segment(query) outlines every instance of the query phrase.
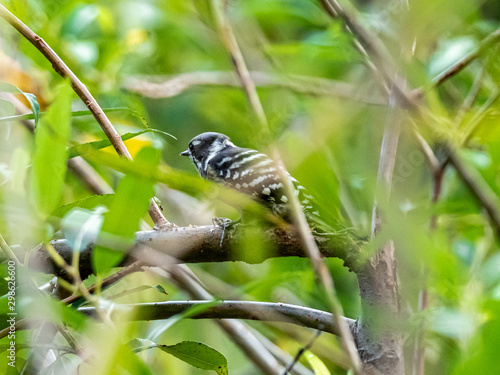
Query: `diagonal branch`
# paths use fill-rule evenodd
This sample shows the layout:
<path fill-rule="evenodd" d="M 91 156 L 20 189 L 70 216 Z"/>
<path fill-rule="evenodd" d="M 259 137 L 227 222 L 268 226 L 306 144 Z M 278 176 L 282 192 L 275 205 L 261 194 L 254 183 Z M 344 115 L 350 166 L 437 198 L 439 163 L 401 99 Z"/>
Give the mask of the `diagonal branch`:
<path fill-rule="evenodd" d="M 465 165 L 457 153 L 449 148 L 448 149 L 448 153 L 450 162 L 454 167 L 461 180 L 464 182 L 480 205 L 483 206 L 488 216 L 498 238 L 500 239 L 500 214 L 499 210 L 500 206 L 500 201 L 496 195 L 491 189 L 481 175 L 475 171 L 465 166 Z"/>
<path fill-rule="evenodd" d="M 389 53 L 383 43 L 374 35 L 367 30 L 358 20 L 359 16 L 355 8 L 345 1 L 342 5 L 336 0 L 319 0 L 326 12 L 332 17 L 340 17 L 348 29 L 355 38 L 355 43 L 360 51 L 371 59 L 371 63 L 382 79 L 388 93 L 394 96 L 400 106 L 409 109 L 418 109 L 418 105 L 406 90 L 406 84 L 402 79 L 395 80 L 395 74 L 397 69 Z"/>
<path fill-rule="evenodd" d="M 434 78 L 432 82 L 434 87 L 440 86 L 442 84 L 447 80 L 460 72 L 471 63 L 478 58 L 490 47 L 494 44 L 500 41 L 500 27 L 481 41 L 476 49 L 461 59 L 444 71 Z"/>
<path fill-rule="evenodd" d="M 0 16 L 4 19 L 20 33 L 42 53 L 52 65 L 55 71 L 64 78 L 68 79 L 72 87 L 75 92 L 90 110 L 114 148 L 119 155 L 127 158 L 132 159 L 130 154 L 119 134 L 113 126 L 98 103 L 87 88 L 50 46 L 38 35 L 34 32 L 6 8 L 0 4 Z M 170 223 L 166 220 L 155 202 L 152 199 L 149 211 L 151 217 L 155 223 L 161 226 L 166 226 Z"/>

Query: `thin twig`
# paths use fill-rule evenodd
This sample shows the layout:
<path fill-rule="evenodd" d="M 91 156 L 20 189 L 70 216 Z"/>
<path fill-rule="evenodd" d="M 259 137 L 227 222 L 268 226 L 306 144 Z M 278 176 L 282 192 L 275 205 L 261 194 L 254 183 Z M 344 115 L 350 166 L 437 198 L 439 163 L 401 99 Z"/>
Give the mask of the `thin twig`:
<path fill-rule="evenodd" d="M 264 111 L 264 110 L 257 93 L 255 84 L 251 76 L 238 44 L 232 28 L 226 15 L 226 11 L 224 8 L 224 2 L 221 0 L 211 0 L 211 8 L 215 18 L 220 37 L 227 51 L 230 53 L 232 62 L 246 94 L 253 111 L 264 131 L 270 132 L 269 127 Z"/>
<path fill-rule="evenodd" d="M 106 287 L 115 283 L 124 277 L 134 272 L 139 271 L 144 264 L 144 262 L 140 260 L 135 261 L 135 262 L 115 273 L 106 278 L 98 285 L 95 284 L 87 289 L 85 294 L 89 295 L 94 293 L 97 287 L 101 288 Z M 70 304 L 81 298 L 83 298 L 83 294 L 75 294 L 64 299 L 60 301 L 65 304 Z M 25 318 L 16 322 L 16 330 L 21 330 L 29 328 L 29 323 Z M 9 334 L 9 329 L 8 327 L 5 329 L 0 331 L 0 339 L 4 337 Z"/>
<path fill-rule="evenodd" d="M 476 49 L 458 61 L 433 79 L 433 87 L 439 86 L 450 78 L 454 76 L 460 72 L 472 62 L 478 58 L 486 50 L 492 45 L 500 41 L 500 27 L 481 41 Z"/>
<path fill-rule="evenodd" d="M 359 16 L 355 8 L 345 1 L 342 7 L 337 0 L 320 0 L 323 7 L 331 17 L 335 15 L 343 20 L 347 28 L 354 36 L 357 42 L 355 44 L 359 43 L 358 49 L 369 58 L 384 81 L 385 86 L 387 91 L 391 91 L 400 106 L 410 109 L 417 109 L 418 107 L 413 98 L 406 91 L 406 84 L 403 79 L 394 80 L 396 68 L 389 53 L 383 44 L 377 37 L 373 35 L 358 21 Z"/>
<path fill-rule="evenodd" d="M 300 358 L 305 352 L 311 348 L 318 338 L 320 336 L 321 332 L 322 331 L 318 330 L 313 338 L 304 346 L 298 351 L 290 364 L 288 365 L 287 366 L 283 375 L 287 375 L 294 367 L 298 362 Z"/>
<path fill-rule="evenodd" d="M 5 241 L 2 235 L 0 233 L 0 247 L 4 252 L 8 258 L 9 260 L 13 261 L 18 265 L 20 265 L 21 264 L 19 260 L 15 254 L 9 246 Z"/>
<path fill-rule="evenodd" d="M 282 364 L 285 365 L 293 360 L 293 357 L 288 353 L 282 350 L 278 347 L 270 340 L 258 331 L 255 329 L 250 328 L 250 331 L 256 336 L 266 349 L 270 351 L 273 356 Z M 300 363 L 296 363 L 291 372 L 294 375 L 314 375 L 314 373 L 310 370 Z M 292 330 L 296 331 L 296 329 L 292 326 Z M 290 335 L 293 337 L 296 339 L 295 335 Z"/>
<path fill-rule="evenodd" d="M 480 42 L 478 47 L 473 51 L 466 55 L 432 79 L 431 85 L 415 89 L 411 93 L 411 97 L 417 99 L 423 97 L 427 90 L 438 87 L 459 73 L 477 59 L 490 47 L 494 44 L 500 41 L 500 28 L 491 33 Z"/>
<path fill-rule="evenodd" d="M 500 201 L 496 195 L 485 181 L 481 175 L 472 169 L 466 167 L 462 160 L 455 151 L 448 147 L 448 151 L 450 162 L 454 167 L 462 181 L 465 183 L 477 201 L 486 211 L 498 239 L 500 239 L 500 213 L 498 209 L 500 206 Z"/>
<path fill-rule="evenodd" d="M 141 260 L 137 260 L 131 264 L 121 269 L 120 270 L 104 279 L 102 282 L 97 285 L 95 284 L 88 288 L 87 291 L 88 294 L 93 294 L 97 287 L 104 288 L 109 286 L 117 282 L 126 276 L 132 273 L 138 272 L 146 264 Z M 70 304 L 83 297 L 81 295 L 75 294 L 64 299 L 60 302 L 67 304 Z"/>
<path fill-rule="evenodd" d="M 101 127 L 107 137 L 118 154 L 132 160 L 131 156 L 120 136 L 102 109 L 87 88 L 48 44 L 6 8 L 0 4 L 0 15 L 40 51 L 52 65 L 55 71 L 64 78 L 68 78 L 73 89 L 89 109 Z M 150 216 L 155 223 L 161 227 L 166 227 L 170 224 L 164 217 L 161 211 L 155 202 L 151 200 L 149 211 Z"/>

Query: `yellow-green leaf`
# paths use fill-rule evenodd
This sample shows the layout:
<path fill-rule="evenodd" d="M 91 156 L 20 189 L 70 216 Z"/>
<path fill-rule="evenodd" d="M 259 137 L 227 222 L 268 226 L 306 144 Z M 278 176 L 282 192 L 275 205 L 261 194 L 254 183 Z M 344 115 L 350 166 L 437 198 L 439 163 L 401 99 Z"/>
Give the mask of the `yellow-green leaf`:
<path fill-rule="evenodd" d="M 304 356 L 307 361 L 313 370 L 315 375 L 331 375 L 325 364 L 316 356 L 311 352 L 307 350 L 306 352 L 305 350 Z"/>

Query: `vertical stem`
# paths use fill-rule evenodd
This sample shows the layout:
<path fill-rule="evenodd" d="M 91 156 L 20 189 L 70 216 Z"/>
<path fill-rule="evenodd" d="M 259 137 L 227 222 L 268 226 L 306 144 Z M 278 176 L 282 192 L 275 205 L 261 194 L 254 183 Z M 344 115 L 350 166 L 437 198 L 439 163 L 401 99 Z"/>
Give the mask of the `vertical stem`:
<path fill-rule="evenodd" d="M 358 275 L 361 300 L 361 314 L 358 324 L 356 337 L 359 350 L 366 374 L 404 375 L 403 337 L 394 326 L 400 314 L 397 268 L 393 241 L 389 239 L 365 265 Z M 401 113 L 394 108 L 395 104 L 394 95 L 391 95 L 390 101 L 392 109 L 385 127 L 381 149 L 377 183 L 377 193 L 374 205 L 372 219 L 372 237 L 376 236 L 384 225 L 380 206 L 380 202 L 386 202 L 390 199 L 391 186 L 401 126 Z"/>

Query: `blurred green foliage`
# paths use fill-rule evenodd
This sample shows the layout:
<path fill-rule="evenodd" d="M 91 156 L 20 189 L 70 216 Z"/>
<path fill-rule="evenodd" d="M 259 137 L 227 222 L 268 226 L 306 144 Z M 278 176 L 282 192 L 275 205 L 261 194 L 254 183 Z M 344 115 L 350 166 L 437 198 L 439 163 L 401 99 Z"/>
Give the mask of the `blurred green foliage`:
<path fill-rule="evenodd" d="M 96 198 L 71 172 L 64 176 L 67 147 L 102 140 L 103 133 L 92 116 L 73 116 L 67 127 L 71 112 L 87 109 L 68 89 L 56 89 L 65 84 L 44 57 L 6 23 L 0 20 L 0 79 L 37 96 L 43 113 L 35 138 L 17 121 L 0 121 L 0 232 L 8 243 L 28 250 L 49 238 L 63 237 L 59 220 L 76 207 L 106 210 L 103 229 L 129 241 L 143 219 L 152 224 L 145 212 L 154 188 L 168 219 L 180 225 L 209 225 L 213 216 L 238 217 L 240 211 L 227 204 L 231 199 L 199 178 L 189 160 L 178 156 L 193 136 L 209 130 L 228 134 L 236 145 L 267 151 L 271 143 L 278 147 L 287 169 L 315 196 L 326 222 L 352 227 L 362 235 L 369 234 L 383 127 L 390 117 L 387 107 L 326 94 L 304 94 L 282 87 L 259 85 L 258 91 L 271 127 L 270 140 L 258 126 L 241 88 L 221 84 L 195 85 L 169 98 L 148 98 L 125 88 L 130 77 L 161 82 L 183 73 L 233 70 L 232 62 L 218 37 L 207 1 L 141 1 L 9 0 L 2 3 L 42 37 L 84 82 L 103 108 L 127 108 L 142 115 L 150 127 L 176 136 L 177 141 L 158 132 L 144 133 L 125 142 L 137 162 L 131 163 L 115 158 L 110 147 L 82 155 L 117 193 L 115 197 Z M 404 114 L 390 202 L 383 203 L 385 226 L 381 238 L 394 238 L 398 258 L 402 299 L 411 316 L 404 324 L 409 369 L 417 330 L 423 327 L 427 374 L 483 374 L 499 372 L 495 349 L 500 337 L 500 258 L 496 236 L 482 208 L 451 167 L 447 167 L 438 203 L 431 203 L 432 174 L 413 132 L 415 126 L 443 161 L 439 145 L 449 142 L 460 148 L 459 155 L 497 197 L 500 193 L 500 106 L 498 99 L 500 64 L 499 45 L 493 45 L 476 61 L 440 87 L 427 90 L 423 105 L 429 122 Z M 357 93 L 379 100 L 382 95 L 378 83 L 340 19 L 331 20 L 315 0 L 255 0 L 229 2 L 229 16 L 249 69 L 273 74 L 317 77 L 351 83 Z M 99 353 L 95 363 L 83 363 L 79 356 L 61 351 L 46 373 L 80 373 L 84 374 L 145 373 L 206 374 L 173 357 L 150 351 L 135 353 L 123 344 L 137 338 L 154 337 L 158 344 L 172 345 L 185 340 L 204 342 L 227 357 L 230 374 L 255 374 L 257 370 L 213 322 L 182 320 L 162 331 L 162 322 L 131 322 L 125 319 L 114 322 L 116 330 L 103 333 L 102 325 L 39 295 L 35 288 L 48 281 L 48 276 L 18 268 L 18 317 L 32 316 L 66 324 L 78 341 L 93 344 L 92 354 Z M 419 0 L 410 2 L 356 1 L 364 25 L 382 39 L 412 88 L 430 87 L 431 79 L 471 51 L 500 24 L 500 4 L 496 1 Z M 325 310 L 329 309 L 317 287 L 309 262 L 304 259 L 270 259 L 261 264 L 231 263 L 193 265 L 193 269 L 218 298 L 242 298 L 293 303 Z M 102 293 L 102 300 L 141 285 L 163 285 L 169 296 L 148 288 L 119 297 L 117 303 L 133 303 L 190 298 L 174 284 L 153 273 L 133 274 Z M 327 261 L 346 315 L 355 319 L 360 311 L 357 280 L 336 258 Z M 251 323 L 292 355 L 311 338 L 306 329 Z M 316 369 L 326 364 L 331 374 L 347 373 L 332 354 L 340 352 L 336 340 L 324 334 L 311 349 Z M 145 122 L 125 111 L 107 113 L 121 135 L 143 131 Z M 269 251 L 260 245 L 258 230 L 248 229 L 248 242 L 239 250 L 252 260 Z M 111 250 L 98 255 L 100 277 L 107 276 L 122 254 Z M 21 347 L 31 343 L 32 332 L 17 332 L 19 372 L 32 351 Z M 422 288 L 428 288 L 430 308 L 418 313 L 418 294 Z M 0 265 L 0 295 L 6 294 L 7 261 Z M 13 115 L 13 106 L 0 99 L 0 118 Z M 68 347 L 67 341 L 58 334 L 53 345 Z M 6 318 L 4 298 L 0 297 L 0 317 Z M 0 369 L 7 369 L 5 351 L 0 358 Z M 435 230 L 429 228 L 434 217 L 438 221 Z"/>

